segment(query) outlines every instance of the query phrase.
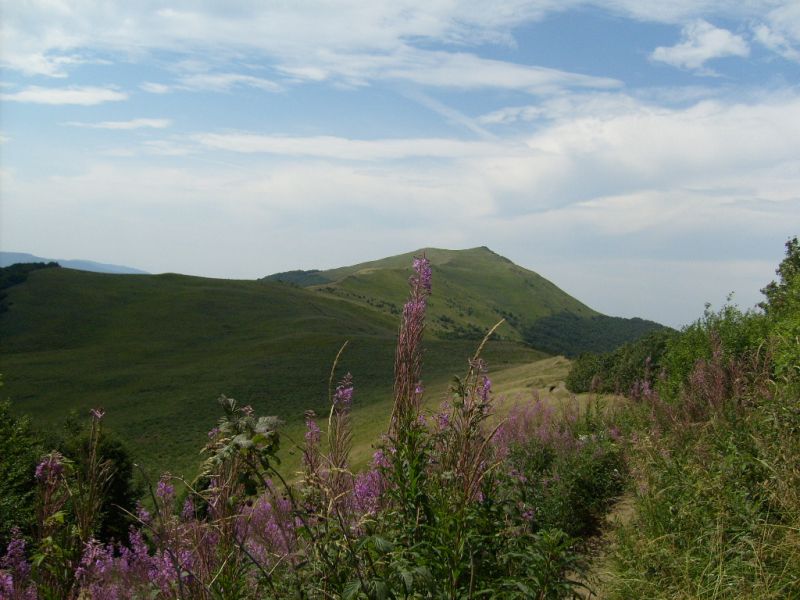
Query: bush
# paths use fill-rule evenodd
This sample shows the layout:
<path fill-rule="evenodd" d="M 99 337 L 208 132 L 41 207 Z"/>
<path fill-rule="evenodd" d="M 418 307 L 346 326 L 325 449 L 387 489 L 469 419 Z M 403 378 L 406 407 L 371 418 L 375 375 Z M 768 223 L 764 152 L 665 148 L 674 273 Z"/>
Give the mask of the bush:
<path fill-rule="evenodd" d="M 647 381 L 652 383 L 665 369 L 664 358 L 670 343 L 678 337 L 677 331 L 668 329 L 663 329 L 651 333 L 634 342 L 625 345 L 612 352 L 603 354 L 583 354 L 573 362 L 565 383 L 568 389 L 574 393 L 595 392 L 629 394 L 639 382 Z"/>
<path fill-rule="evenodd" d="M 37 462 L 42 453 L 41 441 L 31 429 L 28 419 L 12 415 L 10 401 L 1 401 L 0 406 L 0 548 L 5 547 L 11 539 L 12 528 L 17 527 L 27 536 L 31 535 L 34 523 L 34 505 L 36 486 L 34 475 Z"/>
<path fill-rule="evenodd" d="M 797 392 L 798 296 L 797 241 L 789 240 L 786 259 L 777 270 L 782 280 L 767 287 L 763 313 L 727 306 L 717 313 L 710 312 L 669 343 L 664 362 L 668 373 L 656 391 L 630 410 L 639 412 L 643 426 L 630 453 L 631 468 L 636 477 L 636 513 L 631 523 L 619 529 L 612 584 L 608 596 L 614 598 L 800 598 L 800 422 L 800 399 Z"/>
<path fill-rule="evenodd" d="M 618 428 L 605 422 L 598 409 L 587 409 L 582 417 L 578 417 L 577 407 L 572 407 L 565 418 L 557 416 L 550 404 L 537 400 L 512 410 L 507 421 L 502 425 L 497 437 L 502 453 L 507 455 L 507 465 L 504 484 L 516 502 L 516 509 L 534 531 L 553 529 L 561 530 L 574 537 L 586 537 L 597 533 L 602 519 L 613 501 L 623 492 L 626 472 Z"/>

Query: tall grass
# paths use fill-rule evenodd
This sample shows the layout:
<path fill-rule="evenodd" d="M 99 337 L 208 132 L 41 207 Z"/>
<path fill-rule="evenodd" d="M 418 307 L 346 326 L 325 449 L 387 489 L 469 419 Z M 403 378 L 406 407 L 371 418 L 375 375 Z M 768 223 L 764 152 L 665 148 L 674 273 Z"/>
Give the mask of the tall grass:
<path fill-rule="evenodd" d="M 635 481 L 635 517 L 619 529 L 609 598 L 800 598 L 800 394 L 800 278 L 795 263 L 800 264 L 796 238 L 787 245 L 787 257 L 779 269 L 780 282 L 771 284 L 764 312 L 743 312 L 729 305 L 717 313 L 710 312 L 672 341 L 662 361 L 667 370 L 658 382 L 648 382 L 629 414 L 637 433 L 628 452 Z"/>

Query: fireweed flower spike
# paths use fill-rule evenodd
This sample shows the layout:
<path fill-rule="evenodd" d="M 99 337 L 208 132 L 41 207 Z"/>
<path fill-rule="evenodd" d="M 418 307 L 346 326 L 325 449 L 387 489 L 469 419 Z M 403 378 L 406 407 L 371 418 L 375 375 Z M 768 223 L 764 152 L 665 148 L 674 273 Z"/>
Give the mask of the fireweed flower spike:
<path fill-rule="evenodd" d="M 350 478 L 347 471 L 348 467 L 348 458 L 352 443 L 352 434 L 350 418 L 350 412 L 354 390 L 351 373 L 347 373 L 337 386 L 332 399 L 332 403 L 328 426 L 329 450 L 327 463 L 330 469 L 330 488 L 335 495 L 342 494 Z"/>
<path fill-rule="evenodd" d="M 424 255 L 414 259 L 413 266 L 415 273 L 409 280 L 410 296 L 403 309 L 402 321 L 399 332 L 395 361 L 394 405 L 391 423 L 391 433 L 395 434 L 407 424 L 416 421 L 422 394 L 416 390 L 422 390 L 421 381 L 422 357 L 422 337 L 424 329 L 424 321 L 427 304 L 427 299 L 431 292 L 431 270 L 429 261 Z"/>

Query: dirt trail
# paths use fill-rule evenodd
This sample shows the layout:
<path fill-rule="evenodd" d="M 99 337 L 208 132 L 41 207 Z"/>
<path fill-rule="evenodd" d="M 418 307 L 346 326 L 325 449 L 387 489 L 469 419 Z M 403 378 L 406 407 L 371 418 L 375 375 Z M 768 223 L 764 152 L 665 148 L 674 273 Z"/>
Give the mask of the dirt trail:
<path fill-rule="evenodd" d="M 607 515 L 605 524 L 601 533 L 589 543 L 590 551 L 590 564 L 587 572 L 580 581 L 590 589 L 581 593 L 580 597 L 586 600 L 603 600 L 605 596 L 603 590 L 608 577 L 610 552 L 613 548 L 613 531 L 616 526 L 628 523 L 634 515 L 635 509 L 632 495 L 626 494 L 618 500 Z"/>

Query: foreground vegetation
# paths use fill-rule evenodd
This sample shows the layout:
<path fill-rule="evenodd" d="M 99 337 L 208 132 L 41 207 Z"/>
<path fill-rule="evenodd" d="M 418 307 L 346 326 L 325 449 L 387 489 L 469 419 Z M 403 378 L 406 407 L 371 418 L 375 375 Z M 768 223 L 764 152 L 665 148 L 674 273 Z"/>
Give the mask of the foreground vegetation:
<path fill-rule="evenodd" d="M 759 310 L 744 312 L 730 305 L 717 312 L 707 311 L 703 318 L 677 335 L 651 339 L 611 355 L 576 362 L 570 381 L 577 382 L 585 375 L 586 365 L 602 363 L 610 379 L 628 376 L 637 364 L 630 360 L 646 346 L 656 350 L 654 361 L 645 356 L 638 362 L 639 382 L 629 388 L 633 402 L 625 412 L 628 462 L 632 475 L 633 517 L 616 531 L 605 598 L 800 598 L 800 247 L 796 238 L 787 242 L 787 256 L 778 269 L 779 279 L 763 289 L 766 297 Z"/>
<path fill-rule="evenodd" d="M 328 404 L 324 411 L 306 413 L 298 476 L 291 481 L 275 462 L 282 438 L 279 422 L 223 396 L 219 402 L 224 415 L 209 433 L 200 477 L 187 482 L 166 473 L 149 492 L 150 504 L 122 510 L 108 500 L 120 457 L 108 451 L 102 411 L 93 410 L 89 427 L 76 431 L 73 440 L 41 458 L 24 420 L 6 417 L 9 460 L 0 464 L 9 475 L 3 494 L 35 499 L 33 512 L 17 510 L 24 502 L 0 503 L 19 527 L 7 531 L 8 545 L 0 564 L 0 597 L 20 598 L 570 598 L 601 590 L 604 598 L 800 598 L 800 245 L 793 239 L 759 310 L 744 311 L 729 305 L 677 333 L 659 333 L 605 356 L 586 356 L 574 362 L 568 385 L 626 392 L 627 401 L 566 402 L 562 411 L 537 398 L 504 406 L 495 401 L 483 351 L 486 337 L 453 384 L 447 403 L 427 412 L 422 374 L 422 336 L 430 289 L 431 268 L 425 259 L 417 259 L 396 345 L 391 420 L 367 469 L 353 468 L 354 405 L 359 391 L 342 365 L 343 347 L 328 376 Z M 622 494 L 630 498 L 631 517 L 604 535 L 612 540 L 602 563 L 594 557 L 592 538 L 603 531 L 604 516 Z M 117 477 L 118 490 L 128 490 L 129 479 Z"/>

